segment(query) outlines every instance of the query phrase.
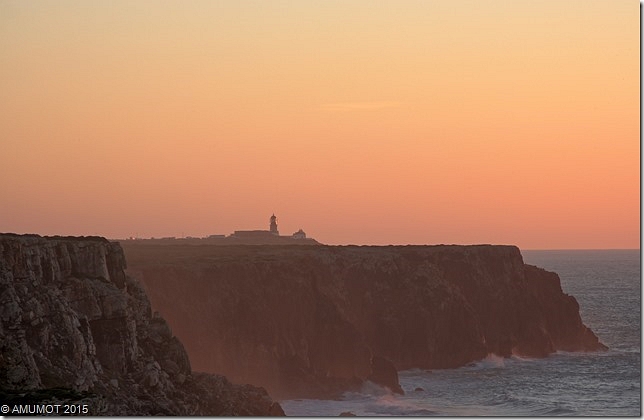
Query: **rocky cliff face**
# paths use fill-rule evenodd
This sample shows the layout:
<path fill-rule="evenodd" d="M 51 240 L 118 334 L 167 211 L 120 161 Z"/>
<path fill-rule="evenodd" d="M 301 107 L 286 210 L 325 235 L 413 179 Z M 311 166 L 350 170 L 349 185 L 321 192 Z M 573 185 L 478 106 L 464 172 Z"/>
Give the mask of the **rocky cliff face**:
<path fill-rule="evenodd" d="M 605 348 L 591 331 L 582 324 L 576 299 L 562 292 L 558 275 L 524 264 L 519 249 L 509 246 L 303 247 L 271 246 L 152 246 L 129 242 L 124 245 L 132 272 L 144 282 L 155 307 L 171 320 L 177 334 L 186 345 L 194 365 L 203 371 L 221 372 L 233 380 L 265 386 L 274 395 L 281 397 L 328 396 L 339 390 L 357 386 L 367 379 L 384 382 L 394 390 L 397 385 L 394 369 L 456 367 L 485 357 L 489 354 L 541 357 L 558 350 L 591 351 Z"/>
<path fill-rule="evenodd" d="M 224 376 L 192 373 L 190 362 L 182 344 L 172 333 L 166 321 L 157 314 L 153 315 L 148 298 L 138 281 L 125 274 L 125 258 L 119 245 L 100 238 L 45 238 L 33 235 L 6 235 L 0 235 L 0 401 L 18 403 L 64 401 L 85 404 L 89 411 L 85 414 L 124 415 L 259 415 L 283 414 L 280 406 L 272 401 L 263 389 L 247 385 L 232 385 Z"/>

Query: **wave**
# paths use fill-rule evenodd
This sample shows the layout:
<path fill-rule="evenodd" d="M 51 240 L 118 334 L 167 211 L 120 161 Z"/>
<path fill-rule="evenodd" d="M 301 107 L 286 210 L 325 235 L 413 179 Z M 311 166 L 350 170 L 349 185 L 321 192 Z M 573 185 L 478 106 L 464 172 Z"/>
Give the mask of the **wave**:
<path fill-rule="evenodd" d="M 427 407 L 422 401 L 409 399 L 392 395 L 386 395 L 378 398 L 366 407 L 366 411 L 373 414 L 393 416 L 399 416 L 403 415 L 408 416 L 419 416 L 436 415 L 440 412 Z"/>
<path fill-rule="evenodd" d="M 406 395 L 397 395 L 376 384 L 366 383 L 359 391 L 344 393 L 341 401 L 289 401 L 282 406 L 288 415 L 311 415 L 336 416 L 343 412 L 351 412 L 359 416 L 545 416 L 624 415 L 638 414 L 640 405 L 639 354 L 611 350 L 606 352 L 581 353 L 577 352 L 557 352 L 546 358 L 528 358 L 516 355 L 506 358 L 492 354 L 478 361 L 456 369 L 412 369 L 399 372 L 399 378 Z"/>
<path fill-rule="evenodd" d="M 469 370 L 497 368 L 505 368 L 508 362 L 512 360 L 525 361 L 529 360 L 518 356 L 514 356 L 514 355 L 509 358 L 504 357 L 493 353 L 489 353 L 485 358 L 478 361 L 472 362 L 459 369 L 467 369 Z"/>

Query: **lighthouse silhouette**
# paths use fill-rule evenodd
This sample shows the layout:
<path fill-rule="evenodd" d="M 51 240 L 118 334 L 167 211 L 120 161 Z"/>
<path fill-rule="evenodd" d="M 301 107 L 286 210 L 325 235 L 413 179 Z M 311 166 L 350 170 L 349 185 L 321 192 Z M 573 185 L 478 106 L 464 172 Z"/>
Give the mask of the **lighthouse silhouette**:
<path fill-rule="evenodd" d="M 270 218 L 270 232 L 275 235 L 279 236 L 279 232 L 277 226 L 277 217 L 273 214 Z"/>

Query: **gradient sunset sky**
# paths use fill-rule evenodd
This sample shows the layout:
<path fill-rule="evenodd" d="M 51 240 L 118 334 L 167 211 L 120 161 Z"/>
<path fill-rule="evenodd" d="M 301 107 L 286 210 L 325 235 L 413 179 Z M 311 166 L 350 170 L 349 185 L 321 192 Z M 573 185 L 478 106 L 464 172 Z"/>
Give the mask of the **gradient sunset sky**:
<path fill-rule="evenodd" d="M 640 3 L 633 0 L 397 1 L 211 1 L 0 1 L 0 232 L 105 236 L 109 238 L 224 235 L 239 229 L 268 229 L 269 215 L 277 214 L 281 234 L 290 234 L 301 228 L 324 244 L 514 244 L 524 249 L 597 248 L 639 248 L 640 230 Z"/>

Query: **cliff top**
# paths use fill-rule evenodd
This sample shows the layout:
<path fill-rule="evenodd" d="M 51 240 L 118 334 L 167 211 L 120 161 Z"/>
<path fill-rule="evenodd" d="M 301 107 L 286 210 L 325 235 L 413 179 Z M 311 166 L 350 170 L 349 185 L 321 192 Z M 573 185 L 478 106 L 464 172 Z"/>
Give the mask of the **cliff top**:
<path fill-rule="evenodd" d="M 193 245 L 180 243 L 167 245 L 136 241 L 121 241 L 120 244 L 126 253 L 128 262 L 133 262 L 142 256 L 153 256 L 158 260 L 173 260 L 187 258 L 193 259 L 206 258 L 211 261 L 217 259 L 271 257 L 269 258 L 316 256 L 320 257 L 338 255 L 362 257 L 392 255 L 403 255 L 422 258 L 432 254 L 481 254 L 517 258 L 523 262 L 519 247 L 512 245 L 493 245 L 487 244 L 471 245 L 324 245 Z"/>
<path fill-rule="evenodd" d="M 99 236 L 62 236 L 58 235 L 50 236 L 44 236 L 36 234 L 18 234 L 8 232 L 10 233 L 0 233 L 0 239 L 38 239 L 53 240 L 76 241 L 89 241 L 112 242 L 103 237 Z"/>

